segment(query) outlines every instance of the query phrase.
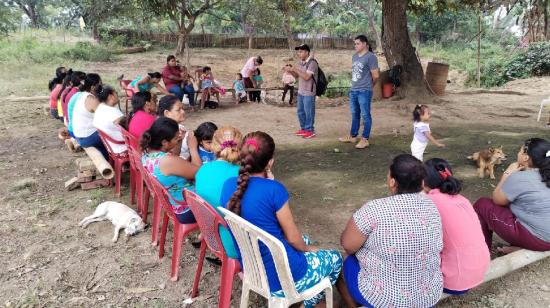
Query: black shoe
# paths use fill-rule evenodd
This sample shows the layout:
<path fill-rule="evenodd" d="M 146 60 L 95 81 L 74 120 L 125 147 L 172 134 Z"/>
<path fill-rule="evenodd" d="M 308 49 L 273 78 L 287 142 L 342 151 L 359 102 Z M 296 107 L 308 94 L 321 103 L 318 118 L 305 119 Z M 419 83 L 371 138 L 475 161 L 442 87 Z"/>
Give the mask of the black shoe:
<path fill-rule="evenodd" d="M 216 266 L 221 266 L 222 264 L 221 260 L 219 258 L 215 257 L 205 257 L 206 260 L 210 263 Z"/>

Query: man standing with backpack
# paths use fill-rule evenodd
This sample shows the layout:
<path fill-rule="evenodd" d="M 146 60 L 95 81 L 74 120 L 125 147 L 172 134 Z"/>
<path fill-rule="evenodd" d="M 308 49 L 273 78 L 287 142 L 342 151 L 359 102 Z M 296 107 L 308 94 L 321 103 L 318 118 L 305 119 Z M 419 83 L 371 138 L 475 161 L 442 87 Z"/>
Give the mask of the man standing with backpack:
<path fill-rule="evenodd" d="M 373 87 L 379 77 L 379 71 L 378 62 L 365 35 L 360 35 L 355 38 L 354 43 L 356 53 L 352 57 L 352 86 L 349 95 L 349 100 L 352 119 L 350 133 L 348 136 L 339 138 L 339 142 L 353 143 L 358 142 L 355 146 L 358 149 L 363 149 L 369 146 L 369 139 L 372 125 L 371 110 L 371 103 L 373 92 Z M 364 130 L 359 142 L 357 137 L 359 132 L 361 117 L 363 118 L 364 126 Z"/>
<path fill-rule="evenodd" d="M 297 113 L 300 126 L 300 129 L 294 135 L 301 136 L 306 139 L 313 138 L 315 135 L 314 125 L 315 115 L 315 103 L 316 95 L 322 95 L 316 92 L 317 88 L 316 82 L 319 80 L 319 69 L 317 61 L 310 56 L 310 49 L 307 44 L 303 44 L 295 48 L 299 57 L 300 61 L 297 66 L 285 67 L 285 70 L 298 79 Z"/>

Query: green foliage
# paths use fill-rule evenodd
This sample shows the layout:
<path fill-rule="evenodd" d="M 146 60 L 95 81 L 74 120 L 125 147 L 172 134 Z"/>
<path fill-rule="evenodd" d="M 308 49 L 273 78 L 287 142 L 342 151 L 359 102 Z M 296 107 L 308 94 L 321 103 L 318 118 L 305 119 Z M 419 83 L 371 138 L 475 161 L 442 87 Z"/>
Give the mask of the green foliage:
<path fill-rule="evenodd" d="M 351 72 L 347 72 L 339 75 L 335 75 L 329 74 L 327 78 L 329 82 L 326 92 L 324 96 L 330 98 L 334 98 L 339 97 L 346 96 L 351 86 Z"/>
<path fill-rule="evenodd" d="M 14 62 L 31 64 L 56 63 L 63 63 L 69 60 L 76 61 L 80 60 L 87 61 L 110 61 L 113 57 L 111 53 L 106 48 L 92 44 L 88 42 L 78 42 L 74 46 L 63 43 L 39 42 L 35 37 L 26 37 L 20 40 L 8 41 L 0 41 L 0 63 L 9 63 Z"/>
<path fill-rule="evenodd" d="M 499 86 L 511 80 L 528 78 L 535 76 L 550 76 L 550 42 L 543 42 L 530 45 L 528 49 L 520 52 L 511 58 L 507 57 L 496 58 L 486 63 L 483 68 L 482 83 L 485 86 Z"/>

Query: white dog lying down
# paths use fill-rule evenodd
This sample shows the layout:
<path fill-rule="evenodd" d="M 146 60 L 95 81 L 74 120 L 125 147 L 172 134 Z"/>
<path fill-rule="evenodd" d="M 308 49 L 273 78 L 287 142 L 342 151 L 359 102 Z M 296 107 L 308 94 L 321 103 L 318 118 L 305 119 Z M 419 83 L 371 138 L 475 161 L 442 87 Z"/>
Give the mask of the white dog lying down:
<path fill-rule="evenodd" d="M 144 230 L 146 226 L 139 215 L 134 210 L 123 204 L 111 201 L 107 201 L 98 205 L 98 206 L 92 215 L 84 218 L 78 225 L 85 229 L 89 223 L 106 220 L 110 220 L 115 227 L 114 232 L 113 242 L 116 242 L 118 238 L 120 229 L 124 228 L 127 236 L 134 235 L 139 232 Z"/>

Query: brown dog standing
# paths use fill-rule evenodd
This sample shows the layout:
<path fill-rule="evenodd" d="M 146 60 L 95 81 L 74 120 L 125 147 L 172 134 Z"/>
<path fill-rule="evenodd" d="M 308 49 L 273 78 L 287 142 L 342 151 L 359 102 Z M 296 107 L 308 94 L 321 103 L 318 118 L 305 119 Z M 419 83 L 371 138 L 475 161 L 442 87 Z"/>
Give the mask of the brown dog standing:
<path fill-rule="evenodd" d="M 475 161 L 478 167 L 479 178 L 484 178 L 486 169 L 487 170 L 491 179 L 495 179 L 494 170 L 494 166 L 500 164 L 506 160 L 506 156 L 503 151 L 501 146 L 497 148 L 490 147 L 486 149 L 474 153 L 467 158 Z"/>

